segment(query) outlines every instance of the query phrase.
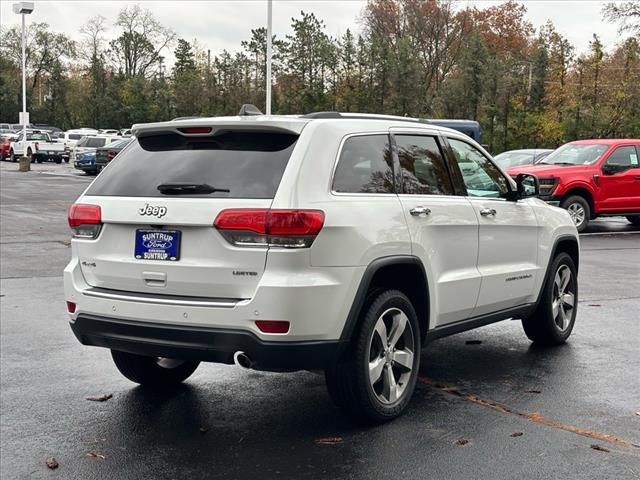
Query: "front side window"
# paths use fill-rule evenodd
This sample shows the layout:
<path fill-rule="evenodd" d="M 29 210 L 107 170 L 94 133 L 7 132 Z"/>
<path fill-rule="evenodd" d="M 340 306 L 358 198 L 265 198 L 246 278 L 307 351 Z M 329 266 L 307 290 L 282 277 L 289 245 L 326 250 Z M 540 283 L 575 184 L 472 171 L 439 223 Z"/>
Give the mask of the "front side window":
<path fill-rule="evenodd" d="M 630 168 L 637 167 L 639 163 L 637 153 L 635 147 L 631 146 L 624 146 L 616 149 L 609 157 L 606 162 L 607 165 L 614 165 L 621 168 Z"/>
<path fill-rule="evenodd" d="M 343 193 L 394 193 L 393 162 L 388 135 L 380 134 L 378 135 L 366 135 L 350 137 L 344 142 L 334 176 L 332 189 L 336 192 Z"/>
<path fill-rule="evenodd" d="M 469 196 L 496 198 L 500 197 L 508 193 L 509 189 L 507 180 L 493 163 L 477 149 L 468 143 L 449 137 L 449 141 L 458 164 Z"/>
<path fill-rule="evenodd" d="M 435 138 L 430 136 L 410 135 L 394 135 L 396 142 L 403 183 L 403 193 L 410 194 L 435 195 L 443 195 L 452 194 L 452 187 L 446 166 Z"/>

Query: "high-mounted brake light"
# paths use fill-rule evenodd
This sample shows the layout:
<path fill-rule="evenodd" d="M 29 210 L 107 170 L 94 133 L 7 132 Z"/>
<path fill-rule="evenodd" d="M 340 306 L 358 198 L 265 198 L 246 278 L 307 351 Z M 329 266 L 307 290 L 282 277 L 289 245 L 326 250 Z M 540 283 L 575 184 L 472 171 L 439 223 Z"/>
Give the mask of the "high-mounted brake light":
<path fill-rule="evenodd" d="M 184 128 L 179 128 L 178 130 L 183 133 L 186 134 L 206 134 L 211 133 L 212 129 L 211 127 L 186 127 Z"/>
<path fill-rule="evenodd" d="M 220 212 L 214 222 L 214 226 L 230 243 L 240 246 L 267 246 L 290 248 L 301 248 L 310 247 L 324 225 L 324 212 L 320 210 L 237 209 L 229 209 Z"/>
<path fill-rule="evenodd" d="M 97 238 L 102 226 L 101 213 L 101 209 L 99 205 L 79 204 L 73 204 L 69 211 L 68 222 L 70 227 L 74 232 L 74 237 L 79 238 L 84 238 L 93 239 Z"/>

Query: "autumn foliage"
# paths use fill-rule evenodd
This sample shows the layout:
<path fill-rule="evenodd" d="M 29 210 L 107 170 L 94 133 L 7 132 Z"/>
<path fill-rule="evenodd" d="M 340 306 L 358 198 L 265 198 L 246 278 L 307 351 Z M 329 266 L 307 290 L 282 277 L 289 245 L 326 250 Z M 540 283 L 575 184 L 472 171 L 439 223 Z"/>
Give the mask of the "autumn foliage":
<path fill-rule="evenodd" d="M 527 21 L 525 3 L 510 1 L 487 7 L 448 0 L 370 0 L 358 18 L 359 34 L 347 31 L 337 39 L 327 34 L 323 21 L 310 12 L 291 19 L 291 34 L 274 36 L 274 113 L 301 113 L 326 110 L 371 112 L 434 118 L 462 118 L 479 120 L 485 141 L 493 152 L 522 147 L 554 147 L 571 139 L 594 137 L 640 137 L 640 12 L 635 1 L 606 5 L 602 21 L 616 22 L 621 27 L 619 44 L 605 48 L 595 31 L 588 51 L 578 52 L 551 22 L 536 26 Z M 212 52 L 195 40 L 178 39 L 176 33 L 158 23 L 151 12 L 136 6 L 122 10 L 112 25 L 102 17 L 95 18 L 81 29 L 83 42 L 74 42 L 64 33 L 52 32 L 46 24 L 32 24 L 28 49 L 29 95 L 32 120 L 68 128 L 82 126 L 118 128 L 141 122 L 166 120 L 177 116 L 236 114 L 242 103 L 253 103 L 263 109 L 265 100 L 266 29 L 253 29 L 237 51 Z M 20 107 L 19 28 L 13 27 L 0 32 L 0 120 L 16 122 Z M 175 64 L 167 67 L 165 57 L 172 48 Z"/>

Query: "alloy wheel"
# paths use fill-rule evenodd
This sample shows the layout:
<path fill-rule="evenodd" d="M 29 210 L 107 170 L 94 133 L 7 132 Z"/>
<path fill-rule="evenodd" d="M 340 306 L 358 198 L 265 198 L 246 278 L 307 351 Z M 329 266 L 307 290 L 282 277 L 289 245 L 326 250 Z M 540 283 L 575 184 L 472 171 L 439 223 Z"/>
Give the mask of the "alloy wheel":
<path fill-rule="evenodd" d="M 584 223 L 586 217 L 586 213 L 584 208 L 581 204 L 576 202 L 571 204 L 567 207 L 567 210 L 576 227 L 578 227 Z"/>
<path fill-rule="evenodd" d="M 554 321 L 558 328 L 563 332 L 570 326 L 573 315 L 575 305 L 575 283 L 570 268 L 566 265 L 561 265 L 556 272 L 554 279 L 553 293 L 552 298 L 552 313 Z"/>
<path fill-rule="evenodd" d="M 390 308 L 379 317 L 370 338 L 368 352 L 368 369 L 369 383 L 377 399 L 384 404 L 393 404 L 401 401 L 409 383 L 413 372 L 415 346 L 413 329 L 407 315 L 401 310 L 397 308 Z"/>

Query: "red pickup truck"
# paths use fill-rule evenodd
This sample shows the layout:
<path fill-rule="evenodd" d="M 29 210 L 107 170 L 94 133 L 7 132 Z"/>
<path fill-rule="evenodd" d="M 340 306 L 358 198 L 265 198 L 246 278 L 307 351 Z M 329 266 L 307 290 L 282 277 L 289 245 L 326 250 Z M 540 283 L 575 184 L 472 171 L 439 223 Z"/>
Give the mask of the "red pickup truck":
<path fill-rule="evenodd" d="M 540 198 L 552 204 L 567 209 L 574 221 L 579 232 L 584 231 L 590 220 L 600 216 L 625 216 L 634 225 L 640 225 L 640 139 L 608 139 L 604 140 L 583 140 L 567 143 L 553 152 L 541 162 L 533 165 L 517 166 L 506 170 L 513 177 L 520 173 L 532 174 L 538 177 L 540 185 Z"/>

